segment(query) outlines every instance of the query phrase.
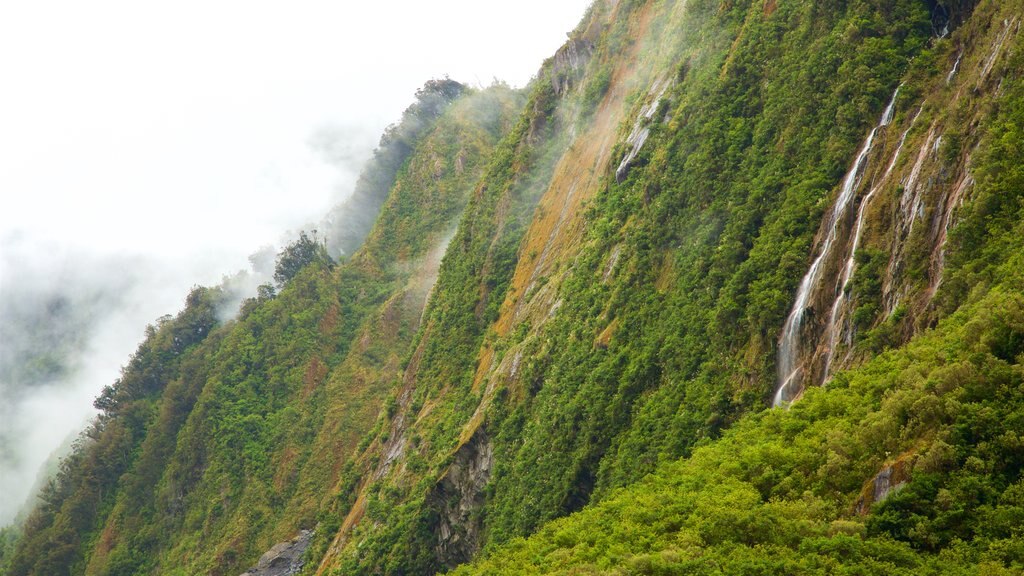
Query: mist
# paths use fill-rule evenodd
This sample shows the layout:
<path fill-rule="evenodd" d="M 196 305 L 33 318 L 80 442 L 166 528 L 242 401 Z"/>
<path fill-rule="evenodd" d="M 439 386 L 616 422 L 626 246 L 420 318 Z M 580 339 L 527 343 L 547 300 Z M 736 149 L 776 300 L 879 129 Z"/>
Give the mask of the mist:
<path fill-rule="evenodd" d="M 161 3 L 44 1 L 0 4 L 0 126 L 0 308 L 0 526 L 15 518 L 47 457 L 96 413 L 90 403 L 104 386 L 112 383 L 142 339 L 146 325 L 180 309 L 191 286 L 228 283 L 240 300 L 266 278 L 266 258 L 310 223 L 319 222 L 350 194 L 385 127 L 397 121 L 426 79 L 446 77 L 479 87 L 499 78 L 522 87 L 563 41 L 590 1 L 499 3 L 453 0 L 429 3 L 389 1 L 356 6 L 334 2 L 183 2 Z M 263 270 L 253 269 L 249 256 L 262 253 Z"/>
<path fill-rule="evenodd" d="M 222 263 L 215 258 L 204 261 L 183 261 L 140 254 L 97 254 L 22 234 L 7 234 L 0 238 L 0 380 L 0 507 L 0 520 L 12 520 L 36 483 L 36 475 L 51 453 L 82 429 L 94 412 L 91 402 L 101 388 L 115 380 L 121 367 L 142 340 L 145 326 L 164 314 L 182 307 L 185 293 L 194 280 L 212 280 Z"/>

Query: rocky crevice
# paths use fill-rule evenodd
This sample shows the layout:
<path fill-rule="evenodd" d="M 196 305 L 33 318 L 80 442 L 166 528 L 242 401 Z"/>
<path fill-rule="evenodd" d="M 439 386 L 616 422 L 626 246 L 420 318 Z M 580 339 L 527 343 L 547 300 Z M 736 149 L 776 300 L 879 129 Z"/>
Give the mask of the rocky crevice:
<path fill-rule="evenodd" d="M 432 489 L 427 498 L 427 504 L 436 516 L 437 523 L 436 528 L 437 541 L 434 549 L 439 565 L 450 569 L 473 558 L 482 543 L 483 519 L 479 513 L 485 502 L 485 488 L 491 476 L 494 456 L 492 442 L 482 426 L 456 452 L 448 469 Z"/>

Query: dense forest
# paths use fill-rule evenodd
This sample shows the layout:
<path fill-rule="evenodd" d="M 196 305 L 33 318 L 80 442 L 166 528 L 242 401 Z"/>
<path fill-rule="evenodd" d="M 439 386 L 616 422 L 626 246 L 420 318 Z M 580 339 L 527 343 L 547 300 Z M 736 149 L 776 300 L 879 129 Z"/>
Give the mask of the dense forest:
<path fill-rule="evenodd" d="M 285 574 L 1015 574 L 1024 572 L 1024 58 L 1020 0 L 598 0 L 525 89 L 473 88 L 448 79 L 425 83 L 398 124 L 386 130 L 350 201 L 333 209 L 318 227 L 278 254 L 273 279 L 225 321 L 226 287 L 196 287 L 179 315 L 155 322 L 117 380 L 95 400 L 100 414 L 78 440 L 22 525 L 5 529 L 0 540 L 0 572 L 12 575 Z"/>

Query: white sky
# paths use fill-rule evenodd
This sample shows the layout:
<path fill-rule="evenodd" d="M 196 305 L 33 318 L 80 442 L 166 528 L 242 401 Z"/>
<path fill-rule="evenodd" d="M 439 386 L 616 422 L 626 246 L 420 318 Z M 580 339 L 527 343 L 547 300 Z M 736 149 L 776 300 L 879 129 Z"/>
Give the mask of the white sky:
<path fill-rule="evenodd" d="M 248 253 L 326 207 L 332 186 L 354 179 L 329 166 L 306 144 L 312 134 L 326 126 L 353 133 L 356 152 L 372 149 L 383 126 L 396 120 L 424 80 L 446 74 L 468 83 L 489 84 L 494 76 L 522 86 L 563 41 L 583 13 L 589 0 L 465 0 L 345 2 L 290 1 L 8 1 L 0 4 L 0 233 L 16 228 L 104 251 L 134 250 L 171 256 L 214 250 Z"/>
<path fill-rule="evenodd" d="M 13 517 L 44 458 L 91 413 L 91 399 L 118 376 L 118 370 L 141 340 L 145 325 L 180 308 L 190 285 L 219 283 L 222 275 L 248 266 L 247 256 L 266 244 L 276 244 L 287 230 L 318 220 L 332 201 L 350 190 L 359 170 L 353 161 L 368 156 L 386 125 L 396 121 L 426 79 L 448 75 L 465 83 L 487 85 L 496 77 L 523 86 L 577 24 L 591 0 L 532 0 L 222 1 L 0 0 L 0 291 L 30 287 L 42 293 L 65 280 L 93 287 L 126 275 L 130 289 L 117 288 L 118 308 L 106 311 L 93 328 L 72 381 L 54 383 L 32 396 L 10 401 L 7 435 L 17 437 L 24 462 L 15 470 L 0 470 L 0 525 Z"/>

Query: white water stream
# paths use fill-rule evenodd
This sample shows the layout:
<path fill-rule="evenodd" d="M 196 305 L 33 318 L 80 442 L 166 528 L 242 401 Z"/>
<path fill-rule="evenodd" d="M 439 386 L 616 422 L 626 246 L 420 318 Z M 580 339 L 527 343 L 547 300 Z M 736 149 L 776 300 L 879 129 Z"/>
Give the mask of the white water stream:
<path fill-rule="evenodd" d="M 620 182 L 624 181 L 632 163 L 642 149 L 650 133 L 649 125 L 671 83 L 670 79 L 658 79 L 649 90 L 649 96 L 653 96 L 652 100 L 641 108 L 630 134 L 625 141 L 630 146 L 630 150 L 626 154 L 616 170 L 616 179 Z"/>
<path fill-rule="evenodd" d="M 870 132 L 845 178 L 839 195 L 829 216 L 826 235 L 819 254 L 802 280 L 796 298 L 793 308 L 784 325 L 779 347 L 778 370 L 780 384 L 773 401 L 774 407 L 792 401 L 802 389 L 802 367 L 799 362 L 801 351 L 801 331 L 812 294 L 822 288 L 824 266 L 831 258 L 840 234 L 840 225 L 849 213 L 869 155 L 874 145 L 875 138 L 879 130 L 892 122 L 895 102 L 902 85 L 896 89 L 879 122 Z"/>
<path fill-rule="evenodd" d="M 963 55 L 963 50 L 958 55 L 954 65 L 951 70 L 947 75 L 946 80 L 946 84 L 949 85 L 957 74 Z"/>
<path fill-rule="evenodd" d="M 984 62 L 982 71 L 979 77 L 979 82 L 986 80 L 993 68 L 999 56 L 1013 26 L 1018 22 L 1015 17 L 1013 20 L 1004 20 L 1003 24 L 1003 28 L 993 44 L 991 52 Z"/>
<path fill-rule="evenodd" d="M 843 316 L 849 312 L 848 308 L 850 300 L 848 289 L 856 266 L 856 253 L 860 244 L 867 209 L 872 199 L 887 181 L 893 170 L 899 158 L 908 135 L 922 112 L 923 107 L 917 112 L 910 125 L 903 133 L 890 162 L 882 177 L 862 200 L 859 206 L 856 224 L 854 230 L 853 241 L 847 252 L 847 259 L 844 267 L 839 290 L 831 308 L 830 319 L 826 331 L 829 341 L 829 345 L 827 351 L 823 378 L 827 379 L 830 374 L 836 351 L 843 333 Z M 852 331 L 846 330 L 847 344 L 851 344 Z"/>

